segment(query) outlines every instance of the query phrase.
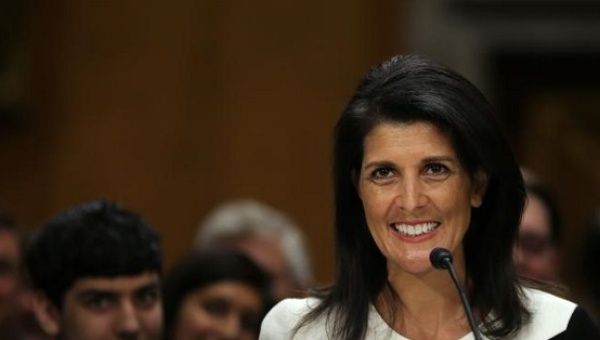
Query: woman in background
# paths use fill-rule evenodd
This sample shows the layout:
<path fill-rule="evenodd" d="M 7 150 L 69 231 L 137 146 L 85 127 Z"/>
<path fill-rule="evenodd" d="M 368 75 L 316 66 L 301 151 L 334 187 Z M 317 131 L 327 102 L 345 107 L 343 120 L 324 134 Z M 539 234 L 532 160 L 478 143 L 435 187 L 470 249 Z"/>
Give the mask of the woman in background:
<path fill-rule="evenodd" d="M 519 229 L 517 241 L 514 250 L 514 258 L 518 274 L 523 277 L 550 283 L 559 283 L 560 265 L 559 243 L 561 235 L 561 223 L 558 209 L 554 200 L 548 189 L 538 181 L 525 179 L 525 183 L 527 198 Z"/>
<path fill-rule="evenodd" d="M 171 340 L 204 339 L 232 339 L 249 340 L 257 338 L 261 319 L 271 305 L 271 300 L 269 295 L 270 283 L 269 279 L 261 269 L 244 255 L 236 252 L 208 250 L 191 255 L 176 266 L 165 278 L 163 294 L 165 325 L 164 338 Z"/>

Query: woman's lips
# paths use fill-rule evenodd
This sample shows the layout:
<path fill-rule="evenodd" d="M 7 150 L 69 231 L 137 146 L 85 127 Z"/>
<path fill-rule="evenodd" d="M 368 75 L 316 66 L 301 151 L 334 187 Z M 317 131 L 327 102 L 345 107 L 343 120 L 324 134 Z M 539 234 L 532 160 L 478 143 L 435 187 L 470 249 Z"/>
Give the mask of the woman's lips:
<path fill-rule="evenodd" d="M 414 242 L 418 242 L 432 237 L 437 229 L 442 223 L 435 221 L 427 221 L 425 222 L 398 222 L 390 224 L 390 226 L 394 232 L 395 235 L 404 240 Z"/>

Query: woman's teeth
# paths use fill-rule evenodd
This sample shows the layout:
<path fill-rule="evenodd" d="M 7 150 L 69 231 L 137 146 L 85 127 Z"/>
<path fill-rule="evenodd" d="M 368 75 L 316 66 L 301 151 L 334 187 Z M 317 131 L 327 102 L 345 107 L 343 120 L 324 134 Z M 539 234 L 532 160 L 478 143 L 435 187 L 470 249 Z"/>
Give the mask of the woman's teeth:
<path fill-rule="evenodd" d="M 412 225 L 397 223 L 392 224 L 394 229 L 401 234 L 408 236 L 413 236 L 413 237 L 428 233 L 432 231 L 437 228 L 441 224 L 438 222 L 426 222 L 428 223 L 423 223 Z"/>

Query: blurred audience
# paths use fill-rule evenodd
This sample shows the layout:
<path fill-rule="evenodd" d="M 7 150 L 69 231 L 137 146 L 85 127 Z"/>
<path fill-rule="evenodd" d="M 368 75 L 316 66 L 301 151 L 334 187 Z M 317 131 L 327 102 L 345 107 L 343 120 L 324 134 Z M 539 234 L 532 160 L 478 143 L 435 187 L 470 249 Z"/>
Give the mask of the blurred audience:
<path fill-rule="evenodd" d="M 526 277 L 547 282 L 555 282 L 559 280 L 560 266 L 558 251 L 561 229 L 561 223 L 558 210 L 554 200 L 548 191 L 540 182 L 530 175 L 525 176 L 527 199 L 519 230 L 518 239 L 514 250 L 515 260 L 519 274 Z"/>
<path fill-rule="evenodd" d="M 267 272 L 272 277 L 273 283 L 272 294 L 277 301 L 287 297 L 301 296 L 304 289 L 312 283 L 312 273 L 308 255 L 303 235 L 298 227 L 284 214 L 266 205 L 254 200 L 247 199 L 230 201 L 216 208 L 199 226 L 195 243 L 197 249 L 204 249 L 212 247 L 222 247 L 240 250 L 247 255 Z"/>
<path fill-rule="evenodd" d="M 231 339 L 246 340 L 257 339 L 262 318 L 271 305 L 269 278 L 258 266 L 243 254 L 226 250 L 218 250 L 214 249 L 196 253 L 183 260 L 166 276 L 163 289 L 165 336 L 165 340 L 212 339 Z"/>
<path fill-rule="evenodd" d="M 0 339 L 46 339 L 46 337 L 37 324 L 33 316 L 32 309 L 32 297 L 33 295 L 28 286 L 25 273 L 23 266 L 23 246 L 22 233 L 16 226 L 12 218 L 7 214 L 0 211 Z"/>
<path fill-rule="evenodd" d="M 21 261 L 21 245 L 20 238 L 12 220 L 7 214 L 0 212 L 0 323 L 7 319 L 15 309 L 18 303 L 19 290 L 22 282 L 20 273 Z"/>
<path fill-rule="evenodd" d="M 160 339 L 162 327 L 162 312 L 160 296 L 161 254 L 158 237 L 154 230 L 142 220 L 140 216 L 113 203 L 97 200 L 74 207 L 57 216 L 39 230 L 28 247 L 27 263 L 33 285 L 38 293 L 34 302 L 35 314 L 42 328 L 50 335 L 59 339 L 95 340 L 100 339 Z"/>
<path fill-rule="evenodd" d="M 600 260 L 600 207 L 591 219 L 583 235 L 583 245 L 581 255 L 581 275 L 584 281 L 587 299 L 583 303 L 595 318 L 596 322 L 600 324 L 600 272 L 599 268 Z"/>

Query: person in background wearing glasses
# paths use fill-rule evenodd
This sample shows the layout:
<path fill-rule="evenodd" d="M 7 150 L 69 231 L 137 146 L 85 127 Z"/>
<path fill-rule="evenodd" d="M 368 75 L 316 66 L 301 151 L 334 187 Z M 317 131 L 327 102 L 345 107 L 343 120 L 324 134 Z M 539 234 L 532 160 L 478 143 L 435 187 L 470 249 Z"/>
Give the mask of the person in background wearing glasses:
<path fill-rule="evenodd" d="M 519 275 L 536 280 L 548 282 L 555 282 L 559 280 L 560 264 L 558 253 L 561 225 L 559 213 L 555 202 L 547 189 L 537 181 L 531 180 L 526 180 L 527 200 L 519 229 L 517 242 L 514 248 L 514 254 L 515 262 Z"/>

